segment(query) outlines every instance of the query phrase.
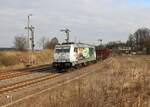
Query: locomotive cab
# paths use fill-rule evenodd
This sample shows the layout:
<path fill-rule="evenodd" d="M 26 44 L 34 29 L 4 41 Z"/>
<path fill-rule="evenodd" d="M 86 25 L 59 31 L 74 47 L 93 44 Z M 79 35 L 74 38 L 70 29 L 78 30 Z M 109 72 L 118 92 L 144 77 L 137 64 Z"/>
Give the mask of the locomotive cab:
<path fill-rule="evenodd" d="M 53 66 L 57 68 L 68 68 L 72 66 L 70 62 L 70 57 L 71 51 L 70 53 L 71 46 L 69 45 L 56 45 L 54 52 L 54 59 Z"/>

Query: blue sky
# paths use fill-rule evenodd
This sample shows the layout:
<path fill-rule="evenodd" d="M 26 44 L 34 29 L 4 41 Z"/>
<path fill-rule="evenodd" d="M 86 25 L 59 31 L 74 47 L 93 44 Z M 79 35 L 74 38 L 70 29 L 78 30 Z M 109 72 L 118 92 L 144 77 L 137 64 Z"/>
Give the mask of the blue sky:
<path fill-rule="evenodd" d="M 71 29 L 71 40 L 74 41 L 75 39 L 82 42 L 96 44 L 98 39 L 103 39 L 103 42 L 118 40 L 126 41 L 128 37 L 129 33 L 134 33 L 137 29 L 141 27 L 145 27 L 150 28 L 150 20 L 149 22 L 150 17 L 149 13 L 150 7 L 150 1 L 146 0 L 89 0 L 32 0 L 0 0 L 0 38 L 1 36 L 0 43 L 0 47 L 9 47 L 13 46 L 14 38 L 15 36 L 24 35 L 28 34 L 24 28 L 26 25 L 27 19 L 27 15 L 31 13 L 34 15 L 31 18 L 31 23 L 35 26 L 36 42 L 36 47 L 38 47 L 38 41 L 44 36 L 49 38 L 56 37 L 62 42 L 64 39 L 65 35 L 59 31 L 60 29 L 68 27 L 67 28 Z"/>
<path fill-rule="evenodd" d="M 131 4 L 138 5 L 150 5 L 150 0 L 129 0 L 130 5 Z"/>

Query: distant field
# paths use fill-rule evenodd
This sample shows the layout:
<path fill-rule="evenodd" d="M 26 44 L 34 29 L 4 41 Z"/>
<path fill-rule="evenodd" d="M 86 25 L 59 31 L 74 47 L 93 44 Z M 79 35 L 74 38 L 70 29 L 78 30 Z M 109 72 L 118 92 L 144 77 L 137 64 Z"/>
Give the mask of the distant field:
<path fill-rule="evenodd" d="M 4 51 L 0 52 L 0 69 L 6 69 L 15 68 L 13 69 L 25 67 L 25 64 L 26 66 L 29 62 L 29 54 L 31 59 L 32 56 L 33 61 L 33 65 L 39 65 L 44 64 L 51 63 L 53 59 L 53 51 L 51 50 L 44 50 L 42 51 L 37 51 L 32 54 L 28 52 L 24 52 L 12 51 Z"/>

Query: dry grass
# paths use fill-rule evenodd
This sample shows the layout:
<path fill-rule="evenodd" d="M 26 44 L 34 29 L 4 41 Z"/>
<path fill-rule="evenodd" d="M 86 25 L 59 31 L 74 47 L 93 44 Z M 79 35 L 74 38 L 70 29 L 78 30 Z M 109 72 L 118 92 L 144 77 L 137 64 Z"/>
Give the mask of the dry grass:
<path fill-rule="evenodd" d="M 42 95 L 36 96 L 32 98 L 25 101 L 21 102 L 13 106 L 32 107 L 150 107 L 150 61 L 146 59 L 150 59 L 150 56 L 135 56 L 133 57 L 117 57 L 111 58 L 111 63 L 104 66 L 103 69 L 96 73 L 68 84 L 53 90 L 52 91 L 43 93 Z"/>
<path fill-rule="evenodd" d="M 39 65 L 44 64 L 51 63 L 53 59 L 53 51 L 51 50 L 45 50 L 41 51 L 37 51 L 32 54 L 31 55 L 31 51 L 30 53 L 28 52 L 24 52 L 10 51 L 0 52 L 0 68 L 3 69 L 18 68 L 24 67 L 24 66 L 28 64 L 29 54 L 30 54 L 30 59 L 32 56 L 33 61 L 33 65 Z"/>

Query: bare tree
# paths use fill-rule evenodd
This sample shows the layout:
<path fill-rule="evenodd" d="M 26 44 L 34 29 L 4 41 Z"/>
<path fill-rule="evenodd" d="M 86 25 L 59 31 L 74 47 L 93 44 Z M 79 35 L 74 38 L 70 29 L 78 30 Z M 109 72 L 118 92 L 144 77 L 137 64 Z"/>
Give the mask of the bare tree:
<path fill-rule="evenodd" d="M 56 37 L 52 38 L 50 41 L 46 41 L 45 46 L 44 48 L 47 49 L 54 49 L 57 44 L 59 44 L 58 39 Z"/>
<path fill-rule="evenodd" d="M 141 28 L 137 30 L 134 34 L 134 35 L 136 39 L 136 46 L 137 50 L 142 51 L 144 50 L 142 49 L 145 49 L 149 47 L 150 46 L 146 46 L 149 45 L 147 43 L 150 39 L 150 30 L 146 28 Z"/>
<path fill-rule="evenodd" d="M 130 34 L 128 39 L 126 43 L 127 46 L 131 47 L 132 50 L 135 50 L 136 44 L 136 39 L 134 35 L 132 34 Z"/>
<path fill-rule="evenodd" d="M 55 37 L 50 40 L 48 38 L 44 37 L 43 36 L 40 40 L 40 47 L 41 45 L 43 49 L 54 49 L 57 44 L 59 44 L 59 42 L 57 38 Z"/>
<path fill-rule="evenodd" d="M 14 43 L 16 50 L 23 51 L 27 50 L 28 45 L 26 37 L 22 36 L 16 36 L 15 39 Z"/>
<path fill-rule="evenodd" d="M 117 49 L 119 47 L 126 46 L 126 44 L 124 42 L 120 41 L 111 41 L 107 43 L 106 46 L 108 48 L 113 49 Z"/>
<path fill-rule="evenodd" d="M 55 37 L 53 38 L 52 38 L 50 42 L 51 44 L 51 49 L 54 49 L 57 44 L 59 44 L 59 42 L 57 38 Z"/>
<path fill-rule="evenodd" d="M 130 34 L 130 35 L 127 41 L 127 45 L 131 47 L 133 48 L 131 49 L 134 49 L 136 51 L 147 51 L 145 52 L 150 53 L 150 29 L 145 28 L 141 28 L 137 30 L 134 34 Z"/>
<path fill-rule="evenodd" d="M 42 37 L 39 41 L 39 46 L 42 47 L 43 50 L 45 47 L 45 45 L 48 40 L 48 38 L 44 37 Z"/>

